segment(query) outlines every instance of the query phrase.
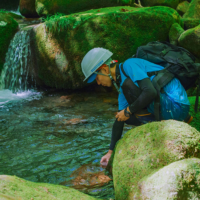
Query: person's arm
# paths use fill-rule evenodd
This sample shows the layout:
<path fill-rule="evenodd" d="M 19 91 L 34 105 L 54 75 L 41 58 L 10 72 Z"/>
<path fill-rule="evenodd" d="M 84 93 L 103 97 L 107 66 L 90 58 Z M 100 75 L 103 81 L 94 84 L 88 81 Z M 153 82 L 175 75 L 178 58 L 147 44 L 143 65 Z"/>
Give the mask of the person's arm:
<path fill-rule="evenodd" d="M 106 166 L 107 165 L 110 158 L 112 154 L 114 148 L 117 142 L 121 137 L 123 131 L 124 123 L 123 121 L 117 121 L 117 119 L 116 119 L 113 125 L 112 132 L 111 142 L 109 150 L 107 154 L 102 157 L 100 162 L 101 164 Z"/>
<path fill-rule="evenodd" d="M 123 130 L 124 125 L 124 121 L 119 121 L 116 119 L 113 125 L 112 131 L 111 142 L 109 149 L 112 150 L 114 149 L 115 145 L 120 138 L 121 138 Z"/>
<path fill-rule="evenodd" d="M 126 108 L 132 113 L 134 113 L 146 107 L 154 100 L 157 95 L 157 92 L 150 80 L 149 78 L 145 78 L 145 79 L 138 81 L 137 80 L 138 85 L 141 89 L 142 91 L 138 98 L 130 105 L 129 104 L 129 108 Z"/>

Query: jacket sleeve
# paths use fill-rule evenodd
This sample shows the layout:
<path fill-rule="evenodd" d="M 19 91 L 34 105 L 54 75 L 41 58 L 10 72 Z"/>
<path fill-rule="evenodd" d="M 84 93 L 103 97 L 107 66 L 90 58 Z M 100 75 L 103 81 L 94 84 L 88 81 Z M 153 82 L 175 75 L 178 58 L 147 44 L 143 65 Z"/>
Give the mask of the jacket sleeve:
<path fill-rule="evenodd" d="M 137 80 L 138 85 L 142 91 L 138 98 L 130 105 L 129 104 L 129 108 L 132 114 L 148 106 L 155 98 L 157 94 L 157 92 L 150 80 L 149 78 L 145 78 L 145 79 L 138 81 Z"/>
<path fill-rule="evenodd" d="M 115 146 L 115 145 L 120 138 L 121 138 L 123 130 L 124 124 L 124 122 L 122 121 L 117 121 L 117 119 L 116 119 L 113 125 L 112 132 L 112 133 L 110 148 L 108 149 L 113 150 Z"/>

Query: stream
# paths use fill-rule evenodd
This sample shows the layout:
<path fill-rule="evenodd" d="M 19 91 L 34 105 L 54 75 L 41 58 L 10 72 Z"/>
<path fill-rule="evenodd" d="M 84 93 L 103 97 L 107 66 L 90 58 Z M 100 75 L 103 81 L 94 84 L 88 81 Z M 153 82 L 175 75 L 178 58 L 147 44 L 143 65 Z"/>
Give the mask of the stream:
<path fill-rule="evenodd" d="M 112 128 L 118 108 L 117 95 L 113 93 L 103 91 L 101 86 L 89 87 L 83 90 L 72 91 L 62 90 L 64 91 L 49 90 L 37 91 L 36 86 L 36 81 L 31 78 L 31 84 L 29 83 L 28 76 L 31 70 L 32 56 L 30 45 L 30 39 L 28 31 L 21 30 L 15 34 L 10 44 L 6 57 L 3 70 L 0 77 L 0 175 L 15 175 L 21 178 L 31 181 L 63 185 L 77 189 L 82 192 L 101 199 L 115 199 L 112 177 L 100 165 L 100 159 L 109 149 L 111 138 Z M 34 19 L 30 20 L 23 19 L 18 21 L 21 28 L 40 22 Z M 133 127 L 124 125 L 124 133 Z"/>
<path fill-rule="evenodd" d="M 86 176 L 91 176 L 88 172 L 92 170 L 94 174 L 105 170 L 100 167 L 100 159 L 108 151 L 111 137 L 112 126 L 115 119 L 115 113 L 117 110 L 117 98 L 106 93 L 91 91 L 80 91 L 69 94 L 65 91 L 59 92 L 41 92 L 31 91 L 14 94 L 8 90 L 0 90 L 0 174 L 15 175 L 30 181 L 57 184 L 73 187 L 78 184 L 73 181 L 76 175 L 76 170 L 85 165 L 92 166 L 86 170 Z M 78 189 L 83 192 L 96 197 L 107 199 L 114 198 L 113 182 L 111 181 L 103 185 L 96 184 L 92 188 L 90 183 L 85 183 Z M 127 131 L 132 126 L 125 126 L 124 131 Z M 91 181 L 88 177 L 86 181 Z"/>

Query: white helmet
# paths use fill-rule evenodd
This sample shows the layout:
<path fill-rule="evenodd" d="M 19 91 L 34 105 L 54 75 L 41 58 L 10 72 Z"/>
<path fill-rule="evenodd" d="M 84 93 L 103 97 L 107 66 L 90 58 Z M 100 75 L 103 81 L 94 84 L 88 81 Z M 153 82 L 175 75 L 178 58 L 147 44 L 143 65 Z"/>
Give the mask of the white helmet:
<path fill-rule="evenodd" d="M 84 82 L 87 78 L 88 78 L 103 64 L 114 54 L 108 50 L 107 50 L 103 48 L 93 48 L 85 55 L 82 61 L 81 66 L 83 72 L 85 76 Z M 88 82 L 92 82 L 95 78 L 89 81 L 88 79 Z"/>

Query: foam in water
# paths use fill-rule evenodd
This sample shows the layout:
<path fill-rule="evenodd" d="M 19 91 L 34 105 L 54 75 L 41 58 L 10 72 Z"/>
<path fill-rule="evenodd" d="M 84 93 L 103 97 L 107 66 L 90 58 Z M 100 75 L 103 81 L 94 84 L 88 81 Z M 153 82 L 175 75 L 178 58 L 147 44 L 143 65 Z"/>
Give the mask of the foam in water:
<path fill-rule="evenodd" d="M 43 95 L 39 92 L 37 92 L 33 90 L 29 90 L 24 92 L 16 93 L 17 94 L 11 93 L 13 92 L 7 89 L 3 89 L 5 90 L 0 90 L 0 107 L 1 107 L 6 104 L 10 102 L 14 102 L 22 100 L 29 100 L 27 101 L 35 100 L 39 100 L 42 96 Z"/>

